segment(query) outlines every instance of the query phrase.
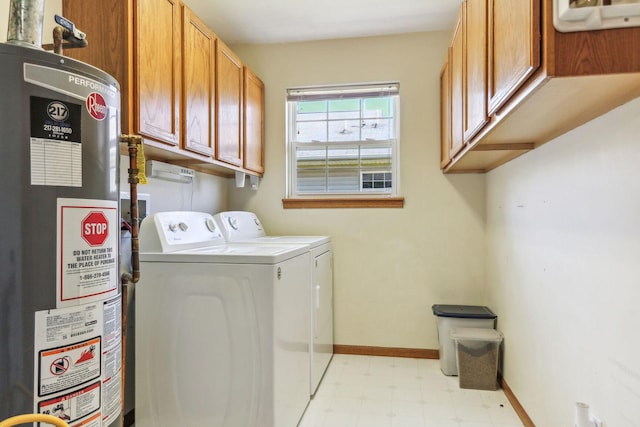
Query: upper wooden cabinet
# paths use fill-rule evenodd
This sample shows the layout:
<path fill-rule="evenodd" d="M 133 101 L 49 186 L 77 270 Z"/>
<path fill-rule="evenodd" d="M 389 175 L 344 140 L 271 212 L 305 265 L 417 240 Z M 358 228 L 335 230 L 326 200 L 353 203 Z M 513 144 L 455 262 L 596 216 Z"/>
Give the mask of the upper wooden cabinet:
<path fill-rule="evenodd" d="M 465 64 L 464 69 L 464 127 L 463 131 L 465 142 L 469 141 L 488 121 L 487 90 L 488 79 L 487 74 L 487 37 L 488 18 L 487 13 L 487 0 L 464 0 L 464 22 L 463 31 Z"/>
<path fill-rule="evenodd" d="M 448 52 L 446 72 L 441 74 L 441 87 L 442 93 L 448 92 L 447 98 L 442 98 L 441 102 L 447 104 L 446 110 L 441 113 L 449 115 L 446 119 L 450 127 L 448 131 L 442 131 L 442 145 L 445 149 L 441 157 L 445 167 L 449 160 L 461 152 L 468 142 L 488 121 L 487 74 L 487 0 L 464 0 L 461 5 Z"/>
<path fill-rule="evenodd" d="M 138 119 L 137 131 L 140 135 L 173 145 L 180 145 L 180 106 L 182 77 L 181 72 L 181 36 L 181 15 L 179 0 L 137 0 L 135 32 L 135 41 L 134 73 L 137 90 L 133 102 L 136 113 L 134 117 Z"/>
<path fill-rule="evenodd" d="M 90 8 L 84 0 L 62 0 L 63 15 L 88 33 L 89 46 L 82 49 L 65 50 L 65 54 L 102 69 L 117 79 L 121 86 L 122 96 L 121 128 L 123 133 L 138 134 L 158 142 L 177 147 L 180 143 L 180 100 L 181 96 L 180 37 L 181 32 L 180 3 L 176 0 L 103 0 L 91 3 Z"/>
<path fill-rule="evenodd" d="M 463 70 L 463 95 L 456 95 L 454 65 L 449 54 L 451 87 L 449 104 L 454 108 L 461 101 L 464 106 L 464 137 L 462 149 L 450 155 L 448 162 L 443 153 L 442 160 L 444 172 L 486 172 L 583 124 L 640 95 L 640 52 L 635 45 L 640 38 L 640 27 L 565 33 L 557 32 L 553 26 L 553 0 L 484 0 L 487 8 L 487 25 L 484 31 L 477 29 L 482 25 L 472 24 L 471 10 L 478 11 L 482 6 L 467 0 L 462 7 L 466 15 L 462 30 L 466 49 L 475 49 L 462 55 L 466 64 Z M 482 105 L 470 98 L 482 94 L 481 79 L 475 80 L 471 67 L 482 70 L 481 57 L 473 59 L 481 45 L 471 48 L 472 43 L 485 36 L 487 41 L 487 84 L 484 97 L 488 108 L 484 124 L 482 124 Z M 452 142 L 458 129 L 453 108 L 451 115 Z M 459 31 L 456 26 L 453 37 L 454 43 Z"/>
<path fill-rule="evenodd" d="M 451 122 L 451 85 L 450 81 L 451 77 L 449 63 L 449 54 L 441 71 L 440 80 L 441 120 L 440 124 L 441 140 L 441 169 L 447 166 L 451 159 L 451 131 L 452 127 Z"/>
<path fill-rule="evenodd" d="M 87 6 L 86 0 L 62 0 L 62 14 L 86 32 L 89 43 L 87 48 L 66 50 L 65 54 L 102 69 L 117 79 L 121 86 L 122 99 L 121 120 L 121 132 L 144 136 L 146 157 L 189 167 L 202 172 L 232 177 L 235 171 L 244 171 L 259 175 L 263 174 L 262 159 L 262 135 L 258 138 L 253 126 L 245 132 L 243 125 L 243 108 L 244 74 L 242 61 L 180 0 L 102 0 Z M 251 78 L 249 116 L 253 122 L 257 108 L 255 102 L 260 99 L 257 78 Z"/>
<path fill-rule="evenodd" d="M 215 140 L 215 85 L 216 43 L 217 39 L 215 35 L 186 5 L 183 9 L 183 38 L 182 42 L 184 95 L 183 110 L 183 132 L 184 148 L 208 156 L 214 156 Z"/>
<path fill-rule="evenodd" d="M 489 45 L 489 50 L 484 52 L 488 55 L 489 69 L 489 81 L 488 92 L 489 114 L 495 113 L 508 99 L 540 66 L 540 0 L 489 0 L 489 18 L 487 30 Z"/>
<path fill-rule="evenodd" d="M 450 144 L 449 156 L 453 157 L 461 151 L 464 145 L 464 105 L 465 101 L 464 80 L 464 28 L 463 24 L 464 12 L 464 2 L 454 30 L 452 41 L 449 50 L 449 57 L 451 106 L 450 121 L 451 121 Z"/>
<path fill-rule="evenodd" d="M 243 166 L 242 128 L 243 78 L 243 65 L 241 61 L 221 40 L 218 44 L 216 81 L 217 89 L 217 109 L 218 113 L 217 124 L 217 159 L 236 166 Z"/>
<path fill-rule="evenodd" d="M 264 83 L 248 68 L 244 66 L 244 104 L 243 102 L 244 114 L 243 120 L 244 128 L 244 167 L 249 170 L 259 173 L 263 173 L 264 169 Z"/>

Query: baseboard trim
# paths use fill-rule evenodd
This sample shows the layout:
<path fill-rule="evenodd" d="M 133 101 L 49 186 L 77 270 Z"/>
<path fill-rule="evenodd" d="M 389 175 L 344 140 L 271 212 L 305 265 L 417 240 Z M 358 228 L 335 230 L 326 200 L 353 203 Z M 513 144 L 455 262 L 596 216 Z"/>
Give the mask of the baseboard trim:
<path fill-rule="evenodd" d="M 360 355 L 375 356 L 398 357 L 428 359 L 439 359 L 439 354 L 438 350 L 426 349 L 404 348 L 384 347 L 366 346 L 344 345 L 334 345 L 334 353 L 337 354 Z"/>
<path fill-rule="evenodd" d="M 501 380 L 501 385 L 504 393 L 507 398 L 525 427 L 535 427 L 535 425 L 524 409 L 511 389 L 503 377 Z"/>

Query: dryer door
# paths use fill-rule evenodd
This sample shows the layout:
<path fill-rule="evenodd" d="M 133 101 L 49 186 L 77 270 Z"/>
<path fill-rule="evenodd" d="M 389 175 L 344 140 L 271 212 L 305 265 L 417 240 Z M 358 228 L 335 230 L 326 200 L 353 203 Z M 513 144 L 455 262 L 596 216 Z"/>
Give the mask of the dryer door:
<path fill-rule="evenodd" d="M 328 251 L 316 257 L 314 261 L 312 297 L 312 341 L 311 364 L 311 395 L 314 395 L 316 391 L 333 354 L 333 288 L 332 251 Z"/>

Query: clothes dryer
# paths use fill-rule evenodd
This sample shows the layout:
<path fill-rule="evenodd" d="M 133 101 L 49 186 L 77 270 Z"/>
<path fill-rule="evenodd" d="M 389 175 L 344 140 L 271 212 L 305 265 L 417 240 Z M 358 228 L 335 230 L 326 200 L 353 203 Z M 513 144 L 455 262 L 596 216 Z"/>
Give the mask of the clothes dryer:
<path fill-rule="evenodd" d="M 332 358 L 334 341 L 333 336 L 333 254 L 330 236 L 271 236 L 266 234 L 261 222 L 255 213 L 244 211 L 228 211 L 215 214 L 214 218 L 223 235 L 228 243 L 245 243 L 265 245 L 284 244 L 303 244 L 308 246 L 310 254 L 311 270 L 310 297 L 310 310 L 309 339 L 311 344 L 310 353 L 310 396 L 314 395 Z"/>
<path fill-rule="evenodd" d="M 226 244 L 211 215 L 197 212 L 162 212 L 144 218 L 140 231 L 140 261 L 141 278 L 136 287 L 136 427 L 296 427 L 309 401 L 309 370 L 308 311 L 309 251 L 305 245 L 240 245 Z"/>

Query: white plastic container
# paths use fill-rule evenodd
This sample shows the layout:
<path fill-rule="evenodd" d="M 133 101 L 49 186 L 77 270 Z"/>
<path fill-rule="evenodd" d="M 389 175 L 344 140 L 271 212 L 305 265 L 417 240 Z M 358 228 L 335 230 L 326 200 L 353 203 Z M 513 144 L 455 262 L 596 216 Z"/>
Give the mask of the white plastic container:
<path fill-rule="evenodd" d="M 450 335 L 451 329 L 456 328 L 479 328 L 494 329 L 497 316 L 487 307 L 481 306 L 459 305 L 445 305 L 437 304 L 432 306 L 433 312 L 437 317 L 440 368 L 445 375 L 452 376 L 458 375 L 458 371 L 456 359 L 456 349 Z"/>
<path fill-rule="evenodd" d="M 499 355 L 499 346 L 503 339 L 503 334 L 494 329 L 474 328 L 453 328 L 450 333 L 456 347 L 459 387 L 465 389 L 488 390 L 498 390 L 497 374 Z"/>

